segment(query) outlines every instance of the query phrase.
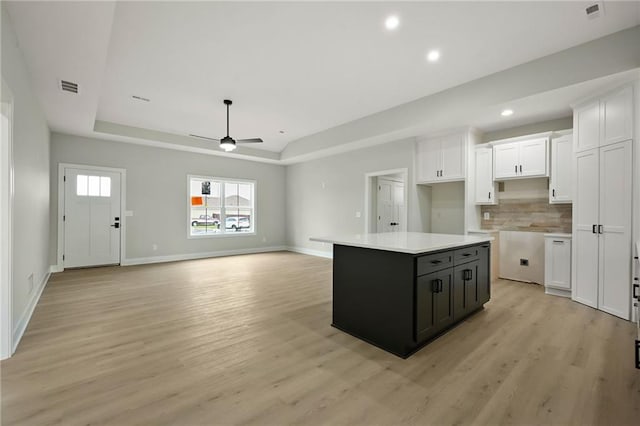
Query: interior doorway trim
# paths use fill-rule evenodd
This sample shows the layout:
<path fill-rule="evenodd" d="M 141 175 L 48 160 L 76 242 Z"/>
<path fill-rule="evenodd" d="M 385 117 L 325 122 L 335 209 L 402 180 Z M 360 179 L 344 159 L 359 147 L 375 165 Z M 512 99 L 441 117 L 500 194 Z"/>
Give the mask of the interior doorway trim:
<path fill-rule="evenodd" d="M 387 175 L 401 175 L 404 183 L 404 194 L 403 194 L 405 206 L 402 219 L 407 226 L 405 229 L 408 229 L 408 214 L 409 209 L 408 196 L 408 168 L 402 168 L 398 169 L 394 169 L 365 173 L 365 181 L 364 220 L 364 232 L 369 234 L 371 225 L 371 216 L 372 212 L 370 207 L 372 198 L 371 194 L 373 189 L 372 182 L 374 178 Z"/>
<path fill-rule="evenodd" d="M 99 171 L 117 173 L 121 174 L 120 185 L 120 195 L 121 199 L 120 206 L 121 229 L 120 242 L 120 252 L 119 263 L 122 265 L 126 255 L 126 232 L 127 226 L 126 213 L 126 169 L 79 164 L 63 163 L 59 163 L 58 170 L 58 198 L 57 239 L 57 265 L 54 272 L 60 272 L 64 270 L 64 263 L 63 259 L 64 249 L 64 227 L 63 218 L 65 210 L 65 185 L 64 178 L 66 169 L 78 169 Z"/>
<path fill-rule="evenodd" d="M 14 349 L 13 340 L 13 310 L 12 295 L 13 277 L 12 273 L 13 231 L 14 179 L 13 144 L 13 93 L 2 78 L 1 85 L 2 100 L 1 98 L 2 115 L 6 117 L 6 145 L 3 140 L 0 147 L 0 174 L 0 233 L 1 237 L 0 242 L 0 359 L 5 359 L 11 357 Z"/>

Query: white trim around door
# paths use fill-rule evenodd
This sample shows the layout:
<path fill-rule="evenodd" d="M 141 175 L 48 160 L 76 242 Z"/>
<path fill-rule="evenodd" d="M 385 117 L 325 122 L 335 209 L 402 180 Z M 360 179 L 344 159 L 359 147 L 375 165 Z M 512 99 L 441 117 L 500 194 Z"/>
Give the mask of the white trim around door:
<path fill-rule="evenodd" d="M 0 359 L 5 359 L 11 357 L 14 348 L 13 333 L 13 317 L 12 288 L 13 284 L 12 267 L 13 237 L 13 221 L 12 223 L 14 190 L 13 141 L 13 94 L 3 79 L 1 83 L 2 133 L 0 148 L 0 235 L 3 235 L 0 239 Z"/>
<path fill-rule="evenodd" d="M 75 169 L 92 170 L 98 172 L 107 172 L 120 174 L 120 227 L 121 231 L 120 240 L 120 252 L 119 263 L 123 264 L 124 259 L 126 259 L 126 239 L 127 219 L 125 214 L 126 208 L 126 169 L 87 165 L 64 163 L 59 163 L 58 170 L 58 195 L 57 246 L 57 265 L 54 272 L 59 272 L 64 270 L 64 259 L 63 259 L 65 243 L 64 238 L 64 224 L 63 217 L 65 213 L 65 180 L 66 169 Z"/>

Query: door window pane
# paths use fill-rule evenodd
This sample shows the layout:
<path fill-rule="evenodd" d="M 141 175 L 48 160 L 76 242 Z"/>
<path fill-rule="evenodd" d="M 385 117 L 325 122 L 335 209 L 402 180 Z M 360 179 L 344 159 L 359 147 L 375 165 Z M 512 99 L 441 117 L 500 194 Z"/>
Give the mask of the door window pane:
<path fill-rule="evenodd" d="M 77 196 L 87 196 L 88 194 L 88 176 L 84 175 L 77 175 L 76 184 L 76 192 Z"/>
<path fill-rule="evenodd" d="M 111 187 L 111 181 L 110 177 L 106 177 L 102 176 L 100 178 L 100 196 L 105 197 L 110 197 Z"/>
<path fill-rule="evenodd" d="M 91 196 L 99 196 L 100 194 L 100 177 L 98 176 L 89 176 L 88 183 L 88 195 Z"/>

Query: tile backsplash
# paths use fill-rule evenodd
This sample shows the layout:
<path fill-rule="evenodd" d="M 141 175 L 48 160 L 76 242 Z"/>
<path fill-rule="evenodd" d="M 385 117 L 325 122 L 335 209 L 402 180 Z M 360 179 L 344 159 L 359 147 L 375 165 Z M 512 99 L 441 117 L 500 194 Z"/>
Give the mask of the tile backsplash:
<path fill-rule="evenodd" d="M 572 233 L 572 204 L 550 204 L 548 198 L 532 198 L 520 199 L 514 198 L 512 199 L 500 199 L 498 205 L 486 206 L 481 207 L 482 216 L 481 229 L 488 229 L 510 231 L 553 232 Z M 490 219 L 484 220 L 485 211 L 489 213 Z"/>

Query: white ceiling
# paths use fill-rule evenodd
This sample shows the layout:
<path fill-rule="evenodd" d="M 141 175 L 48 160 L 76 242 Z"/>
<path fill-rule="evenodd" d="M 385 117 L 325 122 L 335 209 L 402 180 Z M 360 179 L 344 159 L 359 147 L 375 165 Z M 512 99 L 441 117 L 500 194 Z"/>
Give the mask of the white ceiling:
<path fill-rule="evenodd" d="M 221 100 L 229 98 L 235 102 L 231 109 L 231 135 L 236 138 L 262 137 L 266 142 L 259 148 L 279 153 L 289 143 L 300 138 L 568 48 L 640 24 L 640 2 L 605 2 L 605 16 L 592 21 L 583 16 L 587 1 L 564 2 L 349 2 L 258 2 L 6 2 L 37 93 L 53 130 L 92 136 L 95 120 L 180 135 L 199 134 L 217 138 L 225 134 L 225 110 Z M 568 113 L 567 97 L 550 97 L 545 103 L 560 116 Z M 60 78 L 80 83 L 80 95 L 61 93 L 56 84 Z M 384 18 L 393 12 L 400 17 L 401 25 L 394 33 L 384 29 Z M 487 116 L 474 123 L 492 130 L 506 122 Z M 435 47 L 442 52 L 441 62 L 432 65 L 425 60 L 426 51 Z M 151 99 L 149 103 L 133 100 L 132 94 Z M 526 121 L 528 116 L 521 114 L 517 119 Z"/>

